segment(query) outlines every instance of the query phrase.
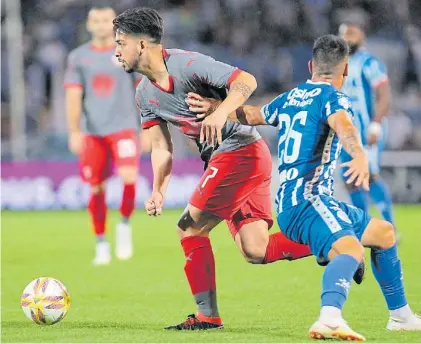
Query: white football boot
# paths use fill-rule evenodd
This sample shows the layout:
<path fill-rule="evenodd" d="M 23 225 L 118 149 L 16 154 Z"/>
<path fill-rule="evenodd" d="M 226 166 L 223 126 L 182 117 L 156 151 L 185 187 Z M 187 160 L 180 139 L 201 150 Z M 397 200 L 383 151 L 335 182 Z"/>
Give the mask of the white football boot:
<path fill-rule="evenodd" d="M 390 317 L 386 329 L 390 331 L 421 331 L 421 317 L 418 315 L 413 313 L 410 317 L 406 318 Z"/>
<path fill-rule="evenodd" d="M 132 232 L 130 225 L 126 223 L 119 223 L 116 228 L 116 255 L 118 259 L 122 260 L 126 260 L 130 259 L 133 255 Z"/>
<path fill-rule="evenodd" d="M 108 243 L 109 242 L 102 241 L 104 242 L 98 242 L 96 245 L 96 250 L 95 257 L 93 261 L 94 266 L 95 265 L 107 265 L 111 262 L 111 258 L 110 247 Z"/>
<path fill-rule="evenodd" d="M 313 324 L 309 331 L 309 337 L 316 340 L 335 339 L 351 341 L 365 341 L 365 337 L 352 330 L 348 325 L 345 320 L 340 318 L 341 319 L 331 319 L 333 320 L 320 319 Z"/>

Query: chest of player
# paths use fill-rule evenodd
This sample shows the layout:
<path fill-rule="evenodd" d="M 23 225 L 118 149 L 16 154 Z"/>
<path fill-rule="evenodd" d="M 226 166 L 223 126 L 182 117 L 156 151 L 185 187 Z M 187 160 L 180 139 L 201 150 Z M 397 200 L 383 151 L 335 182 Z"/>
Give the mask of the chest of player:
<path fill-rule="evenodd" d="M 80 65 L 81 73 L 88 90 L 90 89 L 95 90 L 102 90 L 105 92 L 110 92 L 115 89 L 133 85 L 132 77 L 124 71 L 115 56 L 113 51 L 108 52 L 94 52 L 91 54 L 80 60 Z"/>
<path fill-rule="evenodd" d="M 139 90 L 144 102 L 149 110 L 156 116 L 177 127 L 185 134 L 189 136 L 193 136 L 197 135 L 200 129 L 200 121 L 198 121 L 196 115 L 190 111 L 185 101 L 189 92 L 197 91 L 197 86 L 192 85 L 188 82 L 182 82 L 178 77 L 172 77 L 171 80 L 169 89 L 165 90 L 153 83 L 148 81 L 148 83 L 143 89 Z"/>

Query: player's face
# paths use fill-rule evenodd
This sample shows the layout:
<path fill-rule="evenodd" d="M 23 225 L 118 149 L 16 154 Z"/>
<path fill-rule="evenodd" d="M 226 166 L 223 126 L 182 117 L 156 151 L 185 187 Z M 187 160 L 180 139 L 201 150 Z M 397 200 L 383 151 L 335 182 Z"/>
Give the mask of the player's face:
<path fill-rule="evenodd" d="M 132 73 L 136 71 L 140 71 L 140 62 L 142 51 L 142 47 L 141 43 L 138 38 L 127 35 L 120 32 L 116 32 L 115 40 L 117 44 L 116 49 L 116 56 L 121 64 L 124 70 L 129 73 Z"/>
<path fill-rule="evenodd" d="M 113 9 L 109 8 L 103 9 L 92 9 L 89 13 L 87 24 L 88 31 L 92 34 L 93 38 L 98 39 L 105 39 L 113 37 L 113 24 L 112 22 L 115 17 L 115 13 Z"/>
<path fill-rule="evenodd" d="M 350 53 L 351 55 L 355 53 L 358 48 L 360 47 L 363 42 L 364 38 L 364 33 L 361 28 L 355 25 L 342 24 L 339 29 L 339 33 L 340 37 L 344 39 L 348 44 L 350 49 Z"/>

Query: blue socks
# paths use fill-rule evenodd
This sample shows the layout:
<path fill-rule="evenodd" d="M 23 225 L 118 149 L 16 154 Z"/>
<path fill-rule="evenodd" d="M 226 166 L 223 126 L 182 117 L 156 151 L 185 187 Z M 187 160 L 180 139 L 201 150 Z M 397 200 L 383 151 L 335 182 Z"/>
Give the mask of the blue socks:
<path fill-rule="evenodd" d="M 371 249 L 371 263 L 374 276 L 379 284 L 386 301 L 389 310 L 395 310 L 405 306 L 407 302 L 404 291 L 401 263 L 397 253 L 397 248 L 395 244 L 393 247 L 383 250 Z"/>
<path fill-rule="evenodd" d="M 353 190 L 349 192 L 350 197 L 353 205 L 358 208 L 362 209 L 363 211 L 368 212 L 369 204 L 369 200 L 367 194 L 367 192 L 362 189 L 353 189 Z"/>
<path fill-rule="evenodd" d="M 342 310 L 344 304 L 346 300 L 353 276 L 359 266 L 359 262 L 352 256 L 346 254 L 342 254 L 335 257 L 327 266 L 324 273 L 322 283 L 322 288 L 321 303 L 322 307 L 328 306 L 332 306 Z"/>
<path fill-rule="evenodd" d="M 378 210 L 382 215 L 385 220 L 393 224 L 394 224 L 394 221 L 392 207 L 392 200 L 389 188 L 388 187 L 384 180 L 380 178 L 376 178 L 370 185 L 370 189 L 369 193 Z"/>

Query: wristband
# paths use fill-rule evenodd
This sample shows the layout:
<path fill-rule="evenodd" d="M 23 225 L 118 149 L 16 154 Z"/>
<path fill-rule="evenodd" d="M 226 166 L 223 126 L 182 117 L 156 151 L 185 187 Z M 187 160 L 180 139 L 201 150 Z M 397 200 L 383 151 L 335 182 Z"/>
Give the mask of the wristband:
<path fill-rule="evenodd" d="M 380 138 L 382 135 L 382 127 L 380 123 L 376 122 L 371 122 L 369 126 L 368 127 L 368 134 L 371 135 L 375 135 L 375 136 Z"/>

